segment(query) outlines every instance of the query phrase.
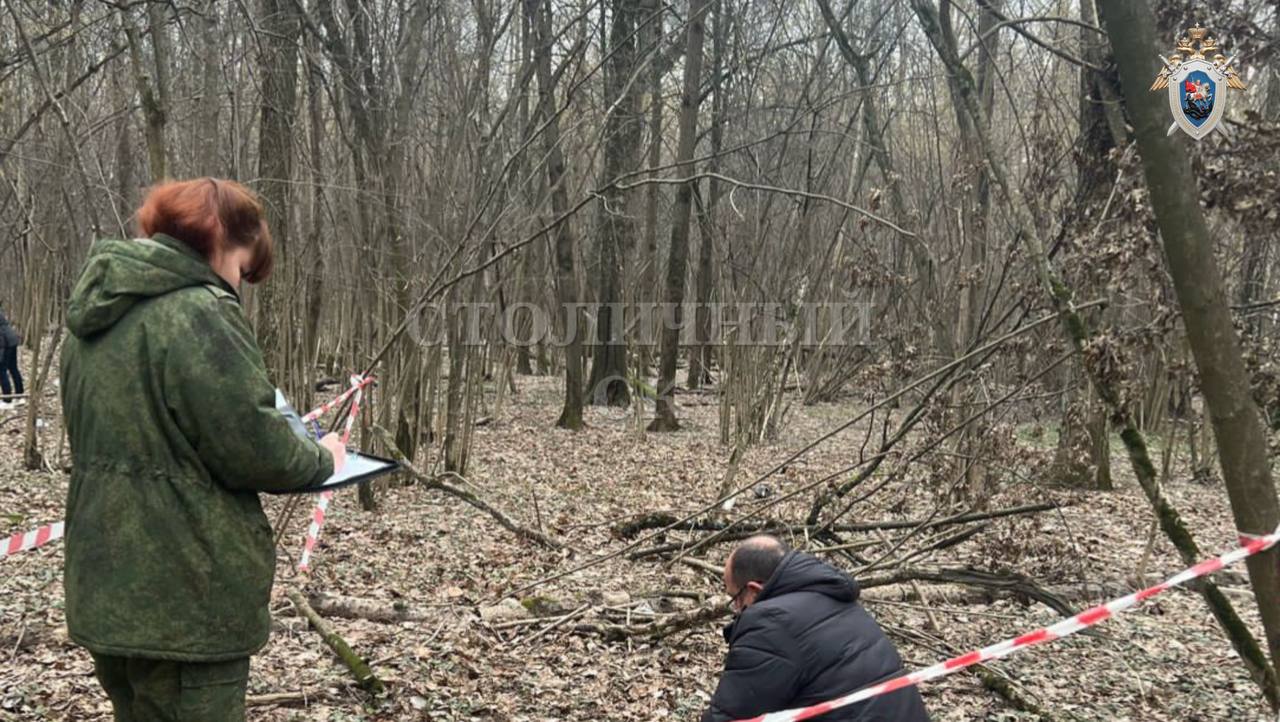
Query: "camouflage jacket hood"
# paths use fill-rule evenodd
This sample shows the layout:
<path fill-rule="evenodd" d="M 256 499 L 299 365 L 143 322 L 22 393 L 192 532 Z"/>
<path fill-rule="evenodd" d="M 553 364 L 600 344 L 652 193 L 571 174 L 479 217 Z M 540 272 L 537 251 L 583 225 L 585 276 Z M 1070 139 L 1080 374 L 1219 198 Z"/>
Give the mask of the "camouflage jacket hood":
<path fill-rule="evenodd" d="M 81 338 L 87 338 L 111 327 L 141 301 L 192 286 L 210 285 L 234 293 L 233 289 L 213 271 L 207 262 L 185 244 L 158 233 L 154 239 L 102 240 L 94 244 L 87 263 L 69 301 L 67 325 L 71 333 Z"/>
<path fill-rule="evenodd" d="M 273 534 L 256 492 L 285 490 L 319 482 L 332 473 L 332 456 L 318 444 L 295 434 L 275 407 L 275 390 L 236 295 L 197 254 L 174 239 L 159 236 L 154 239 L 98 242 L 73 291 L 68 322 L 71 332 L 62 349 L 60 393 L 73 464 L 67 501 L 64 586 L 68 629 L 72 639 L 98 654 L 202 662 L 249 656 L 266 642 L 270 625 L 267 607 L 275 568 Z"/>

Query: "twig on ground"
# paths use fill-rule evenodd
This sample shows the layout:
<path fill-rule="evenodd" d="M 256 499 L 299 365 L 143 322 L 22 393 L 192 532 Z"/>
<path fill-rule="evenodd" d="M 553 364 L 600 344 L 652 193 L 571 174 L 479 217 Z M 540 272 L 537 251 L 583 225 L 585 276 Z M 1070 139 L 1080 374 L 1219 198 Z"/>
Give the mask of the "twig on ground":
<path fill-rule="evenodd" d="M 305 705 L 314 700 L 324 699 L 328 696 L 324 690 L 317 690 L 311 691 L 304 690 L 296 692 L 284 692 L 259 695 L 250 695 L 245 698 L 245 707 Z"/>
<path fill-rule="evenodd" d="M 542 628 L 527 639 L 518 638 L 509 643 L 513 646 L 519 643 L 531 644 L 536 640 L 542 637 L 552 631 L 562 626 L 571 620 L 580 616 L 590 609 L 590 605 L 584 604 L 568 614 L 564 615 L 549 625 Z"/>

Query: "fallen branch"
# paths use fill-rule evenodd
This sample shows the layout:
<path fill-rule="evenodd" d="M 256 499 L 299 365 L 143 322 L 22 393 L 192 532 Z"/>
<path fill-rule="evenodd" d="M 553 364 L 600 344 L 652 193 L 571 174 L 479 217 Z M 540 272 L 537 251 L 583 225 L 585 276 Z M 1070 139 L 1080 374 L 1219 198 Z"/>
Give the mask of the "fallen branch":
<path fill-rule="evenodd" d="M 582 605 L 572 612 L 563 616 L 549 625 L 539 630 L 527 639 L 516 639 L 511 642 L 511 647 L 519 643 L 530 644 L 545 635 L 569 622 L 571 620 L 581 615 L 590 609 L 590 605 Z"/>
<path fill-rule="evenodd" d="M 859 585 L 864 591 L 878 587 L 915 581 L 980 587 L 989 591 L 992 596 L 1005 595 L 1020 599 L 1029 599 L 1041 602 L 1065 616 L 1075 614 L 1075 610 L 1068 602 L 1024 575 L 1012 573 L 996 573 L 973 569 L 956 569 L 946 568 L 934 570 L 908 568 L 897 570 L 888 574 L 857 579 Z"/>
<path fill-rule="evenodd" d="M 627 555 L 628 560 L 635 561 L 650 557 L 680 552 L 690 548 L 699 542 L 695 539 L 681 541 L 669 542 L 645 549 L 636 550 Z M 760 534 L 771 534 L 779 536 L 789 533 L 789 528 L 785 526 L 770 527 L 763 526 L 758 528 L 741 530 L 729 532 L 720 532 L 718 537 L 714 541 L 718 543 L 728 543 L 742 540 Z M 688 558 L 680 558 L 681 563 Z M 704 541 L 708 537 L 702 537 Z"/>
<path fill-rule="evenodd" d="M 672 514 L 650 514 L 614 527 L 613 533 L 622 538 L 632 538 L 644 530 L 667 527 L 674 531 L 744 532 L 761 533 L 774 532 L 798 535 L 812 534 L 820 529 L 820 525 L 796 525 L 773 520 L 766 520 L 754 523 L 730 523 L 714 520 L 702 520 L 671 527 L 678 520 Z M 1064 505 L 1052 503 L 1043 503 L 1008 508 L 989 512 L 974 512 L 959 514 L 935 520 L 890 520 L 860 523 L 831 525 L 827 530 L 837 532 L 859 532 L 913 528 L 924 524 L 926 528 L 1050 511 L 1060 508 Z"/>
<path fill-rule="evenodd" d="M 420 610 L 412 609 L 402 601 L 385 602 L 374 600 L 325 594 L 311 594 L 308 599 L 309 604 L 322 616 L 364 620 L 378 622 L 390 623 L 408 621 L 423 621 L 433 618 Z"/>
<path fill-rule="evenodd" d="M 384 684 L 361 657 L 357 655 L 329 623 L 315 611 L 299 591 L 295 589 L 290 589 L 285 593 L 299 612 L 308 619 L 311 625 L 350 671 L 361 688 L 374 695 L 383 695 L 386 691 Z"/>
<path fill-rule="evenodd" d="M 720 579 L 723 573 L 723 568 L 718 568 L 712 564 L 701 560 L 690 558 L 683 558 L 678 561 L 694 569 L 710 574 L 715 579 Z"/>
<path fill-rule="evenodd" d="M 327 699 L 330 695 L 323 690 L 308 691 L 304 690 L 296 692 L 285 692 L 246 696 L 245 701 L 245 707 L 276 706 L 286 706 L 305 705 L 312 701 Z"/>
<path fill-rule="evenodd" d="M 833 533 L 829 530 L 822 530 L 815 527 L 796 527 L 778 526 L 743 530 L 730 532 L 718 532 L 719 536 L 714 539 L 714 543 L 727 543 L 742 540 L 758 534 L 789 535 L 816 540 L 835 540 Z M 682 552 L 691 548 L 699 542 L 690 540 L 667 543 L 646 549 L 639 550 L 628 555 L 628 559 L 635 561 L 649 557 Z M 912 556 L 953 546 L 967 540 L 985 528 L 984 524 L 963 531 L 936 544 L 912 552 Z M 830 546 L 817 548 L 811 551 L 834 551 L 851 548 L 856 545 L 840 543 Z M 928 524 L 920 528 L 925 530 L 956 522 L 943 520 L 937 523 Z M 686 562 L 687 557 L 678 557 L 675 561 Z M 812 537 L 806 537 L 806 531 L 812 532 Z"/>
<path fill-rule="evenodd" d="M 426 474 L 413 465 L 395 443 L 394 438 L 387 430 L 380 426 L 373 426 L 373 432 L 381 439 L 392 456 L 412 479 L 426 488 L 439 490 L 462 500 L 491 516 L 502 526 L 520 537 L 550 549 L 563 549 L 565 545 L 548 535 L 522 525 L 503 512 L 471 492 L 446 482 L 442 476 L 434 476 Z"/>
<path fill-rule="evenodd" d="M 917 558 L 932 552 L 958 545 L 970 539 L 987 528 L 988 524 L 981 524 L 948 536 L 939 535 L 927 540 L 927 544 L 904 555 L 894 558 L 890 562 L 891 557 L 912 539 L 922 527 L 893 542 L 892 548 L 881 555 L 879 559 L 858 569 L 856 573 L 859 576 L 868 574 L 874 570 L 885 567 L 900 567 Z"/>
<path fill-rule="evenodd" d="M 683 612 L 667 615 L 653 622 L 637 625 L 589 623 L 580 623 L 571 627 L 575 632 L 599 635 L 608 641 L 616 642 L 631 638 L 641 637 L 656 640 L 730 616 L 731 612 L 728 604 L 713 604 Z"/>

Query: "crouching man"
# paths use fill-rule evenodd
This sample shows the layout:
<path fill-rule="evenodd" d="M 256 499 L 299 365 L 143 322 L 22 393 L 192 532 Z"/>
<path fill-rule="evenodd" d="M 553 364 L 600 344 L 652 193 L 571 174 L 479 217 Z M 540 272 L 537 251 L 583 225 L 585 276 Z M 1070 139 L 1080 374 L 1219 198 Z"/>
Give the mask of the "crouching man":
<path fill-rule="evenodd" d="M 902 673 L 902 662 L 898 652 L 867 612 L 858 604 L 859 588 L 851 577 L 808 554 L 792 551 L 775 537 L 759 536 L 744 541 L 727 559 L 723 580 L 737 618 L 724 629 L 729 651 L 721 679 L 701 722 L 730 722 L 781 710 L 821 703 Z M 824 722 L 929 722 L 920 693 L 912 686 L 833 711 L 821 717 Z"/>

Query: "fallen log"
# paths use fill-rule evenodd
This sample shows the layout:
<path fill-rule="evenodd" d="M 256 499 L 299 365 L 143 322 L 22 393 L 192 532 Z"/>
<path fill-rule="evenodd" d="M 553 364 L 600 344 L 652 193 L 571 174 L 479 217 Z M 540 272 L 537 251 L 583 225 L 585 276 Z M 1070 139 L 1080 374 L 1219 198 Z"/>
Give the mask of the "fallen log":
<path fill-rule="evenodd" d="M 330 594 L 316 593 L 308 596 L 308 603 L 322 616 L 390 623 L 409 621 L 424 621 L 434 618 L 421 610 L 412 608 L 400 600 L 389 602 L 353 597 L 346 597 Z"/>
<path fill-rule="evenodd" d="M 288 589 L 286 594 L 296 608 L 309 622 L 330 648 L 350 671 L 360 687 L 369 693 L 380 696 L 386 693 L 385 686 L 368 665 L 345 641 L 328 622 L 315 611 L 299 591 L 295 589 Z"/>

